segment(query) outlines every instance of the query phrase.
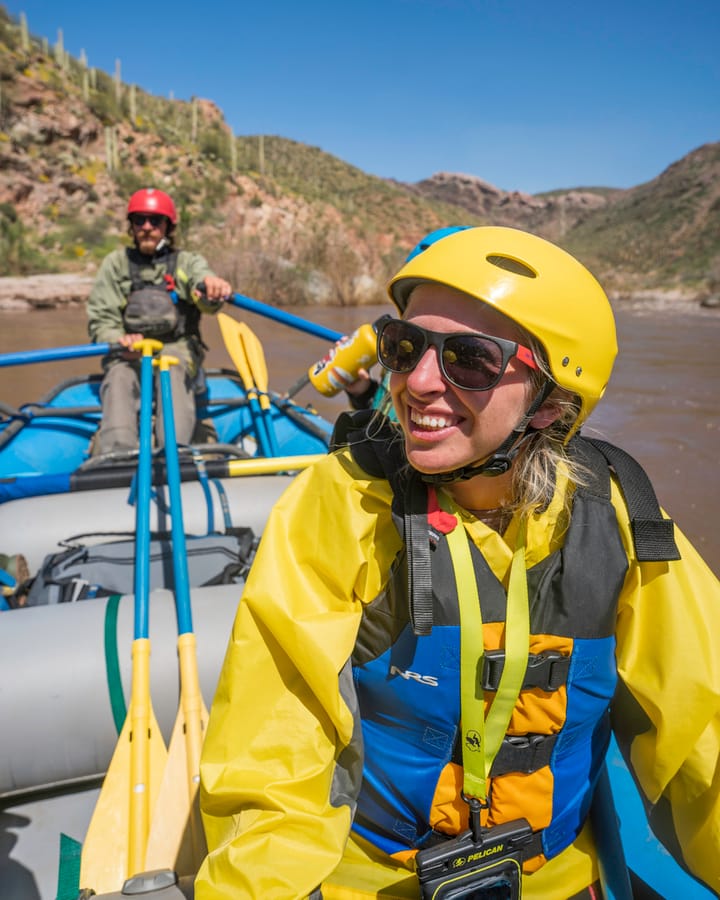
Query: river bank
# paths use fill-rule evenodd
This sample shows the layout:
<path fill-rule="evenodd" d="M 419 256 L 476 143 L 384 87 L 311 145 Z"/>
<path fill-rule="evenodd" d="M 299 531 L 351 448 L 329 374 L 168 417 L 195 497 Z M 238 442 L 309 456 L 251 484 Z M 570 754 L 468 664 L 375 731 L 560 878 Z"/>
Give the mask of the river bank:
<path fill-rule="evenodd" d="M 61 273 L 57 274 L 41 274 L 22 277 L 0 277 L 0 311 L 25 311 L 33 309 L 52 309 L 69 307 L 86 304 L 94 278 L 92 274 Z M 709 298 L 705 295 L 700 296 L 694 291 L 678 289 L 657 290 L 609 291 L 610 300 L 614 303 L 636 307 L 650 307 L 659 311 L 665 308 L 676 310 L 680 307 L 693 308 L 717 308 L 720 312 L 720 295 Z"/>

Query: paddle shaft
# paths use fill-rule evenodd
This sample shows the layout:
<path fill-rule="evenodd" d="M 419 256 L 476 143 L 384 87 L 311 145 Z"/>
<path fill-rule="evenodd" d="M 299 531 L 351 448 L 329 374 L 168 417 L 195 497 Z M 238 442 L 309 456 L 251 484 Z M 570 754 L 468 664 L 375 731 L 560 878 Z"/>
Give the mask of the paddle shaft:
<path fill-rule="evenodd" d="M 0 367 L 38 363 L 105 355 L 123 349 L 120 344 L 101 343 L 99 344 L 88 344 L 9 353 L 0 355 Z"/>
<path fill-rule="evenodd" d="M 178 363 L 171 357 L 159 357 L 161 395 L 165 444 L 164 448 L 170 498 L 172 549 L 174 584 L 178 625 L 178 647 L 181 699 L 179 714 L 183 718 L 188 797 L 192 807 L 199 784 L 199 772 L 204 726 L 207 716 L 200 688 L 197 661 L 195 637 L 193 631 L 190 590 L 181 488 L 180 470 L 172 401 L 172 389 L 169 365 Z M 199 866 L 205 849 L 201 826 L 196 816 L 191 813 L 191 832 L 195 858 Z"/>
<path fill-rule="evenodd" d="M 167 758 L 167 751 L 151 705 L 150 683 L 149 597 L 150 589 L 150 523 L 152 448 L 152 353 L 162 348 L 161 342 L 148 339 L 137 343 L 134 347 L 142 352 L 140 383 L 140 425 L 135 522 L 134 629 L 132 647 L 132 678 L 130 705 L 86 833 L 81 858 L 80 876 L 81 886 L 101 895 L 119 889 L 125 879 L 144 870 L 149 825 L 159 779 Z"/>
<path fill-rule="evenodd" d="M 152 453 L 153 350 L 158 342 L 144 341 L 141 364 L 139 448 L 136 518 L 135 569 L 135 628 L 132 656 L 133 661 L 131 711 L 132 734 L 131 751 L 131 786 L 128 849 L 128 874 L 132 875 L 144 868 L 145 856 L 150 819 L 150 798 L 148 781 L 150 776 L 150 737 L 151 713 L 149 660 L 150 654 L 149 623 L 150 557 L 150 524 Z"/>
<path fill-rule="evenodd" d="M 234 294 L 225 301 L 242 309 L 243 309 L 274 320 L 322 339 L 334 342 L 342 338 L 343 334 L 302 318 L 240 294 Z"/>
<path fill-rule="evenodd" d="M 163 425 L 164 423 L 164 451 L 170 500 L 173 570 L 179 635 L 193 631 L 192 625 L 189 581 L 184 523 L 180 485 L 181 479 L 172 401 L 172 389 L 168 365 L 178 362 L 171 357 L 161 357 L 159 361 Z"/>

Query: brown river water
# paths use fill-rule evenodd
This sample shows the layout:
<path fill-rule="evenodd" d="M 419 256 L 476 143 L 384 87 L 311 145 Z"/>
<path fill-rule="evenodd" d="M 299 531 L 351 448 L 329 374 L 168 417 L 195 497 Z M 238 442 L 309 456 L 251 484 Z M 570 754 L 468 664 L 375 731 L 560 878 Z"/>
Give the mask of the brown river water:
<path fill-rule="evenodd" d="M 694 544 L 715 573 L 720 575 L 720 419 L 718 412 L 718 389 L 720 382 L 720 311 L 685 305 L 673 307 L 652 305 L 616 307 L 620 353 L 608 391 L 586 427 L 585 433 L 609 439 L 633 453 L 645 466 L 655 486 L 660 502 Z M 288 388 L 307 370 L 308 366 L 326 352 L 327 342 L 257 315 L 229 307 L 228 313 L 247 322 L 263 343 L 268 363 L 270 389 L 280 392 Z M 86 343 L 85 312 L 80 308 L 20 312 L 0 311 L 0 353 Z M 78 373 L 99 371 L 99 358 L 0 368 L 0 402 L 13 406 L 36 400 L 61 380 Z M 386 307 L 338 308 L 293 308 L 290 312 L 345 334 L 391 309 Z M 202 333 L 209 348 L 206 366 L 233 368 L 224 346 L 216 320 L 205 316 Z M 324 415 L 334 418 L 345 406 L 342 396 L 327 401 L 307 387 L 295 397 L 298 402 L 312 404 Z"/>

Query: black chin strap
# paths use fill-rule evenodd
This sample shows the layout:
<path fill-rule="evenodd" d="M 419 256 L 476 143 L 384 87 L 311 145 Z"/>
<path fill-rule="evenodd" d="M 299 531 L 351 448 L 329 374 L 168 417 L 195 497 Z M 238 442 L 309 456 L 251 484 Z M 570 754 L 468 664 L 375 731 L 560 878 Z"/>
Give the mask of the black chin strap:
<path fill-rule="evenodd" d="M 435 484 L 447 484 L 470 479 L 478 475 L 493 477 L 504 474 L 510 469 L 515 458 L 524 443 L 532 436 L 533 432 L 528 431 L 531 420 L 556 386 L 555 382 L 548 379 L 543 386 L 517 425 L 500 446 L 484 461 L 477 465 L 466 466 L 452 471 L 434 474 L 420 474 L 424 482 Z"/>

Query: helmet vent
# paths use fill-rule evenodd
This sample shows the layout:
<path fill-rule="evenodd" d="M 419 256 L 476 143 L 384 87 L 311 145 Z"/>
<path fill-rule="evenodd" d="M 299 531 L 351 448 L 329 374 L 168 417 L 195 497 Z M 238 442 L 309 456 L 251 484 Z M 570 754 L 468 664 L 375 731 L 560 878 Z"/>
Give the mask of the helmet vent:
<path fill-rule="evenodd" d="M 486 257 L 487 261 L 491 264 L 518 275 L 531 278 L 537 277 L 537 273 L 527 265 L 513 258 L 500 255 L 493 254 Z"/>

